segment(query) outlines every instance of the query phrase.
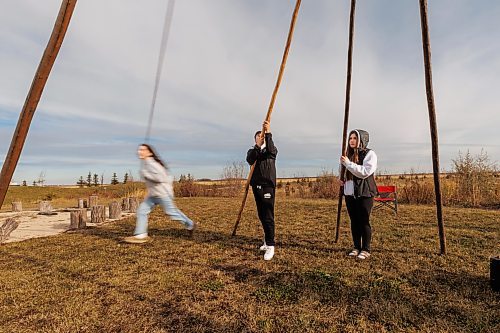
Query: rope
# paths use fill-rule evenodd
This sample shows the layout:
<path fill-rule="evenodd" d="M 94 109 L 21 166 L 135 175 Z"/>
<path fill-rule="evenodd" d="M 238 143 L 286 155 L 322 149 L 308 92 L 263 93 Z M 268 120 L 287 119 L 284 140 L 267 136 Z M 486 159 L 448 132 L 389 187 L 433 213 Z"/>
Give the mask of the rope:
<path fill-rule="evenodd" d="M 145 142 L 149 142 L 154 112 L 155 112 L 155 107 L 160 80 L 164 61 L 167 44 L 169 36 L 172 19 L 174 10 L 175 0 L 169 0 L 167 7 L 161 42 L 155 81 L 155 83 L 151 105 L 150 110 L 148 125 L 145 137 Z"/>

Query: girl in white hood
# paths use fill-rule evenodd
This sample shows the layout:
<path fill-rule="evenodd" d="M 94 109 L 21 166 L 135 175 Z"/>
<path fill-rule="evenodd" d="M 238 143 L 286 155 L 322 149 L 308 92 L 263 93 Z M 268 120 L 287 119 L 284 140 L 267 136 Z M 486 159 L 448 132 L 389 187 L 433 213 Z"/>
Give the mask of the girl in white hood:
<path fill-rule="evenodd" d="M 173 220 L 179 221 L 187 229 L 193 232 L 197 225 L 177 208 L 174 202 L 173 181 L 173 177 L 168 171 L 165 165 L 149 144 L 141 144 L 138 149 L 138 156 L 143 161 L 140 173 L 146 184 L 147 191 L 147 195 L 144 201 L 142 202 L 137 211 L 137 219 L 135 231 L 133 236 L 126 237 L 125 241 L 131 243 L 144 243 L 149 241 L 148 232 L 148 215 L 155 205 L 161 205 L 165 213 Z"/>

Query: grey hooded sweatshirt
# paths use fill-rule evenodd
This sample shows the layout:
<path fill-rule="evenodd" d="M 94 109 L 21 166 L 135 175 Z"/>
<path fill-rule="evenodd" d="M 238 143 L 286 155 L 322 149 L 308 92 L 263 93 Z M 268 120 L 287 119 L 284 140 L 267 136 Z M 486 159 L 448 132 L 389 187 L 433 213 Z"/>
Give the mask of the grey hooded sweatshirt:
<path fill-rule="evenodd" d="M 358 140 L 358 148 L 360 151 L 360 165 L 351 161 L 343 163 L 347 170 L 353 174 L 355 180 L 349 180 L 345 182 L 344 189 L 344 195 L 365 196 L 372 196 L 376 194 L 376 185 L 373 176 L 377 168 L 377 156 L 374 151 L 367 148 L 369 140 L 369 133 L 363 130 L 358 129 L 350 131 L 349 137 L 353 132 L 357 134 Z"/>
<path fill-rule="evenodd" d="M 140 173 L 141 173 L 141 176 L 145 181 L 149 196 L 156 197 L 163 197 L 168 196 L 173 197 L 174 194 L 173 189 L 173 176 L 168 172 L 166 168 L 152 158 L 151 157 L 144 159 Z"/>

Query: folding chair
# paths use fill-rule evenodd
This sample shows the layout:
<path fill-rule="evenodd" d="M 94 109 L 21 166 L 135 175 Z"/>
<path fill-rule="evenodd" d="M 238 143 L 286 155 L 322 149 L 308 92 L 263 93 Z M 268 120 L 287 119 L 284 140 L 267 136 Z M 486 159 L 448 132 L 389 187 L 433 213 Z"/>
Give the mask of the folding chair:
<path fill-rule="evenodd" d="M 396 217 L 397 215 L 397 211 L 398 207 L 397 202 L 397 195 L 396 186 L 377 186 L 378 192 L 378 196 L 375 197 L 374 200 L 376 204 L 373 208 L 373 211 L 383 207 L 387 207 L 394 210 Z"/>

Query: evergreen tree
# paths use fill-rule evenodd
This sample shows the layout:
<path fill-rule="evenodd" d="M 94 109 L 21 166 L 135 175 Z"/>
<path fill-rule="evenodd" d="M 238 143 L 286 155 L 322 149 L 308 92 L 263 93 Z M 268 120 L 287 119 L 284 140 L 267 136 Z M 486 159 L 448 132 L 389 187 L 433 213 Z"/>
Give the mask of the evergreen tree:
<path fill-rule="evenodd" d="M 27 184 L 26 180 L 23 180 L 22 185 L 23 186 L 27 186 Z"/>
<path fill-rule="evenodd" d="M 98 174 L 94 174 L 93 181 L 93 185 L 97 187 L 99 184 L 99 178 Z"/>
<path fill-rule="evenodd" d="M 87 186 L 90 187 L 92 186 L 92 176 L 90 170 L 89 173 L 87 177 Z"/>
<path fill-rule="evenodd" d="M 111 184 L 113 185 L 117 185 L 119 183 L 116 173 L 113 173 L 112 179 L 111 180 Z"/>
<path fill-rule="evenodd" d="M 86 183 L 83 178 L 83 176 L 81 176 L 77 183 L 77 186 L 78 184 L 81 189 Z"/>
<path fill-rule="evenodd" d="M 128 173 L 125 173 L 124 177 L 123 184 L 126 184 L 128 181 L 129 176 Z"/>

